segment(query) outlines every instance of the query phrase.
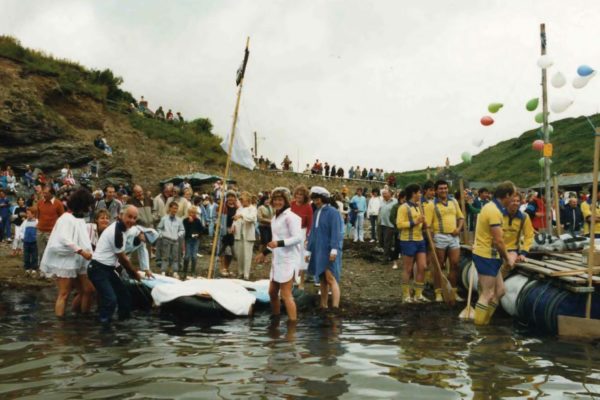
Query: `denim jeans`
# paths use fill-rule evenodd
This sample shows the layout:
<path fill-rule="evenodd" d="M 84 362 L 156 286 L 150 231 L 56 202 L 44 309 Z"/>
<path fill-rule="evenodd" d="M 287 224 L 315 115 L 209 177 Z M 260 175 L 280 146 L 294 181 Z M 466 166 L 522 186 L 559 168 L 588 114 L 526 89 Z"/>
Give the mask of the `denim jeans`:
<path fill-rule="evenodd" d="M 191 273 L 195 275 L 195 271 L 197 259 L 197 254 L 199 246 L 199 238 L 185 238 L 185 254 L 183 266 L 183 274 L 186 275 L 188 271 L 188 266 L 191 260 Z"/>
<path fill-rule="evenodd" d="M 37 242 L 24 242 L 23 245 L 24 269 L 27 270 L 33 270 L 37 269 L 38 254 L 37 251 Z"/>
<path fill-rule="evenodd" d="M 10 214 L 4 214 L 0 216 L 0 240 L 7 240 L 11 239 L 11 222 L 10 218 L 11 218 Z"/>
<path fill-rule="evenodd" d="M 88 276 L 95 288 L 97 293 L 99 305 L 99 317 L 101 322 L 110 322 L 118 304 L 118 314 L 120 319 L 128 318 L 131 313 L 132 303 L 130 294 L 120 277 L 117 274 L 114 267 L 101 264 L 93 259 L 88 268 Z"/>
<path fill-rule="evenodd" d="M 365 216 L 364 212 L 358 212 L 356 217 L 355 226 L 353 231 L 353 235 L 354 241 L 361 240 L 359 241 L 364 241 L 364 216 Z"/>
<path fill-rule="evenodd" d="M 370 215 L 369 218 L 370 224 L 371 240 L 376 240 L 378 239 L 376 230 L 377 226 L 377 220 L 378 216 L 376 215 Z"/>

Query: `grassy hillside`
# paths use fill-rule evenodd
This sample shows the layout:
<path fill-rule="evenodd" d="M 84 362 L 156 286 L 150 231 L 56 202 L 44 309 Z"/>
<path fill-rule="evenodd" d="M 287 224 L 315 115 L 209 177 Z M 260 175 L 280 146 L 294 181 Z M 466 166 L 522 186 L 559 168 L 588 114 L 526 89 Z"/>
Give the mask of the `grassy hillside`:
<path fill-rule="evenodd" d="M 456 173 L 471 181 L 489 181 L 496 182 L 508 179 L 523 187 L 530 186 L 540 181 L 542 169 L 537 162 L 542 155 L 531 148 L 534 140 L 539 139 L 540 129 L 536 129 L 525 132 L 517 138 L 501 142 L 484 150 L 473 157 L 471 163 L 467 164 L 463 162 L 450 168 L 452 172 Z M 593 130 L 585 117 L 562 119 L 551 123 L 554 129 L 550 139 L 554 147 L 554 154 L 552 158 L 552 172 L 560 173 L 578 173 L 591 172 L 593 155 Z M 423 182 L 426 175 L 426 170 L 403 172 L 397 175 L 397 181 L 402 185 L 411 182 Z M 600 126 L 600 113 L 589 117 L 595 126 Z"/>

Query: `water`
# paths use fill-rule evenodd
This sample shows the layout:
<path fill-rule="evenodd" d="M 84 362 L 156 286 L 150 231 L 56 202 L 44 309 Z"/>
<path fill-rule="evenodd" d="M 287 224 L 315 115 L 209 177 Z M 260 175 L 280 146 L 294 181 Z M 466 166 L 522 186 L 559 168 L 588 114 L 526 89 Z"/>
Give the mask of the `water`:
<path fill-rule="evenodd" d="M 0 294 L 0 398 L 44 399 L 151 398 L 209 399 L 264 398 L 274 399 L 303 398 L 381 399 L 538 398 L 563 399 L 600 398 L 600 350 L 598 345 L 566 342 L 550 338 L 523 336 L 515 332 L 508 319 L 501 324 L 481 329 L 458 321 L 452 313 L 426 313 L 416 309 L 389 320 L 347 320 L 336 318 L 306 317 L 295 327 L 288 327 L 284 318 L 280 326 L 270 326 L 267 316 L 260 316 L 252 320 L 242 319 L 182 326 L 155 315 L 137 315 L 133 320 L 115 323 L 110 329 L 103 329 L 92 320 L 73 318 L 58 322 L 52 315 L 53 290 L 24 291 L 4 290 Z"/>

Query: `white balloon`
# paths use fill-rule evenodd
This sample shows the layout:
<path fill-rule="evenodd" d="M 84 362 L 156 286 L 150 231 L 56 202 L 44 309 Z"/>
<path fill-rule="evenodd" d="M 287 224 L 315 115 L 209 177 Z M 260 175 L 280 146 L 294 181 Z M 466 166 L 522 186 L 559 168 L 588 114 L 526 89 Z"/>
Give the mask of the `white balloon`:
<path fill-rule="evenodd" d="M 573 102 L 573 100 L 569 98 L 563 97 L 558 97 L 554 99 L 553 98 L 550 109 L 551 107 L 552 112 L 556 113 L 560 113 L 565 111 Z"/>
<path fill-rule="evenodd" d="M 481 147 L 484 141 L 483 139 L 474 139 L 473 138 L 472 143 L 475 147 Z"/>
<path fill-rule="evenodd" d="M 553 76 L 551 80 L 552 87 L 559 88 L 563 87 L 566 83 L 566 79 L 564 75 L 559 71 L 553 75 Z"/>
<path fill-rule="evenodd" d="M 548 54 L 541 56 L 540 57 L 537 62 L 538 67 L 545 69 L 546 69 L 552 66 L 553 64 L 553 60 Z"/>
<path fill-rule="evenodd" d="M 589 81 L 595 76 L 596 72 L 596 70 L 589 75 L 587 76 L 581 76 L 577 75 L 574 79 L 573 77 L 572 86 L 576 89 L 580 89 L 586 86 Z"/>

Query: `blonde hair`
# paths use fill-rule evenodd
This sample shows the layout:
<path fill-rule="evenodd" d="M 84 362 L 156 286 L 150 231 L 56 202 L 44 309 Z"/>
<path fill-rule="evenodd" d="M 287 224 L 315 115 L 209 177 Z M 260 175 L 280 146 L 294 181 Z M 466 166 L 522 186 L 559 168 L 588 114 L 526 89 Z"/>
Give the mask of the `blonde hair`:
<path fill-rule="evenodd" d="M 240 201 L 245 200 L 246 200 L 250 203 L 252 203 L 252 198 L 251 194 L 247 191 L 243 191 L 240 195 L 239 197 Z"/>
<path fill-rule="evenodd" d="M 310 197 L 310 193 L 306 186 L 304 185 L 298 185 L 294 190 L 294 197 L 298 194 L 302 195 L 304 200 L 303 201 L 304 205 L 305 204 L 309 203 Z"/>

